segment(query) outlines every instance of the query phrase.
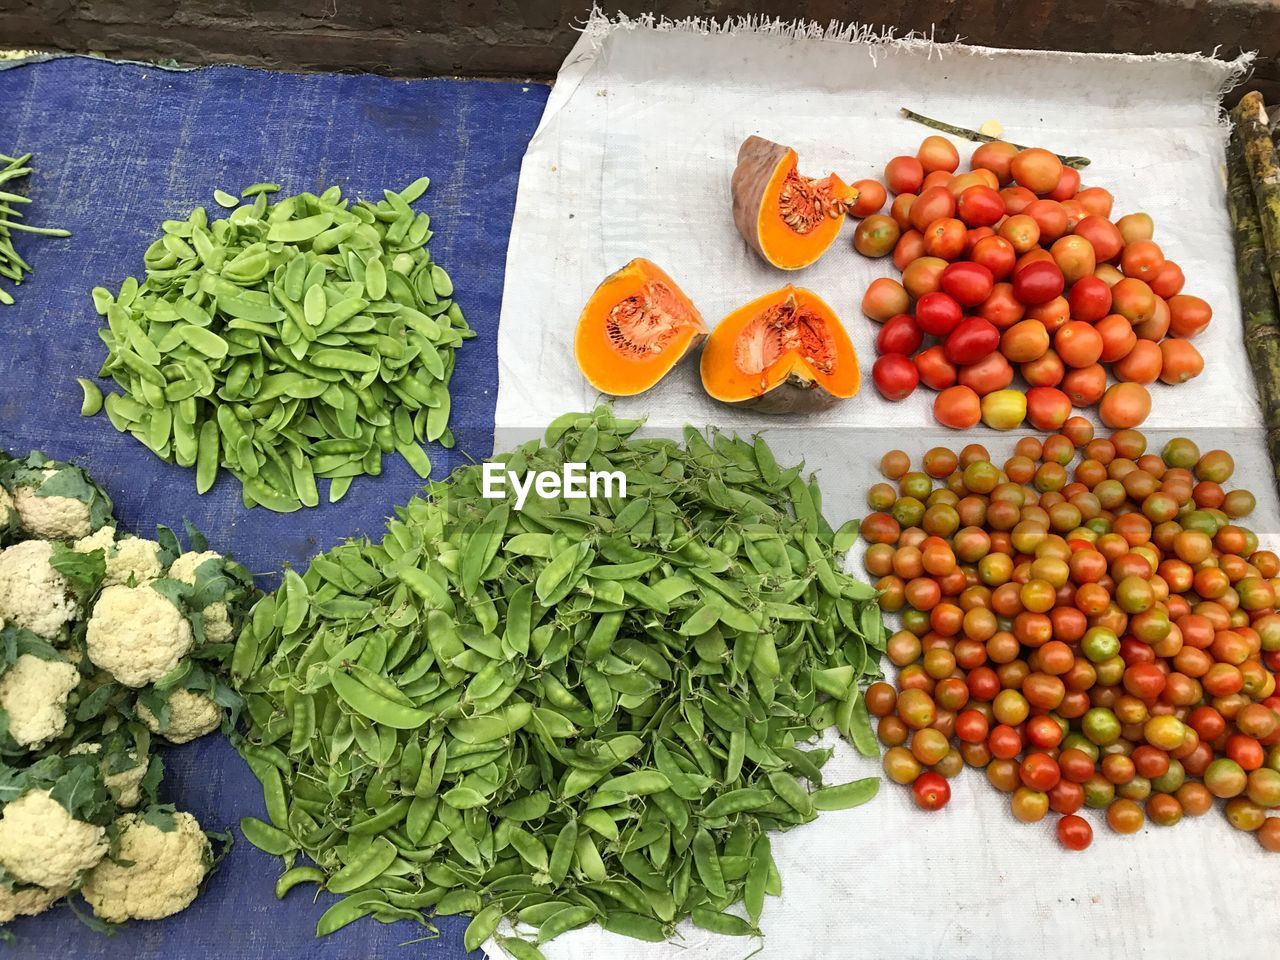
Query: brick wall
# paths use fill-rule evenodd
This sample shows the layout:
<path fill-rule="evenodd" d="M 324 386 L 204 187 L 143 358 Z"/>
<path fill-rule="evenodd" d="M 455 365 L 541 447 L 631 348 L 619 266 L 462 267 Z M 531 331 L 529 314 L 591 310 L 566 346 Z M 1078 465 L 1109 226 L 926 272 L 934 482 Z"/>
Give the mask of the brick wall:
<path fill-rule="evenodd" d="M 587 0 L 149 0 L 0 0 L 0 45 L 101 53 L 116 57 L 176 60 L 185 64 L 228 62 L 306 70 L 365 70 L 395 75 L 466 75 L 550 78 L 574 41 L 573 26 L 588 12 Z M 725 15 L 753 12 L 806 17 L 822 22 L 835 19 L 894 26 L 900 30 L 936 28 L 939 39 L 961 38 L 979 44 L 1114 52 L 1213 51 L 1234 56 L 1242 47 L 1259 49 L 1260 59 L 1253 83 L 1280 100 L 1280 0 L 896 0 L 892 2 L 817 0 L 677 0 L 663 4 L 612 0 L 603 7 L 635 13 L 660 7 L 668 16 Z"/>

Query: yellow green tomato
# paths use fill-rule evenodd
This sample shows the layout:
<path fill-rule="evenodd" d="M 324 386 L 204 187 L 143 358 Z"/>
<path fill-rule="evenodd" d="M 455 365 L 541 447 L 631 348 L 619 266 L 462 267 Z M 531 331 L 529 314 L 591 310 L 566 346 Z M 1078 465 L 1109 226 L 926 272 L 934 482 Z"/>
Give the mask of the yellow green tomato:
<path fill-rule="evenodd" d="M 983 397 L 981 402 L 982 420 L 989 427 L 999 430 L 1012 430 L 1020 426 L 1025 419 L 1027 407 L 1026 395 L 1021 391 L 1014 389 L 1004 389 L 991 392 Z"/>

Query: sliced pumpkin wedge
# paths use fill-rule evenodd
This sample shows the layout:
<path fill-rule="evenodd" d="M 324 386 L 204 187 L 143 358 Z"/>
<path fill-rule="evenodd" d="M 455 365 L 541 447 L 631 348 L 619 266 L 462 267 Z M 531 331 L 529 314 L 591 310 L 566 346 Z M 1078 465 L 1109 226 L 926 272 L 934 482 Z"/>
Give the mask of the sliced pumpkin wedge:
<path fill-rule="evenodd" d="M 707 327 L 693 304 L 663 270 L 650 261 L 639 257 L 604 280 L 597 288 L 580 314 L 575 340 L 575 357 L 585 378 L 601 392 L 614 396 L 637 395 L 653 386 L 706 337 Z"/>
<path fill-rule="evenodd" d="M 710 335 L 700 358 L 702 383 L 710 396 L 725 403 L 747 406 L 765 413 L 808 412 L 827 408 L 856 394 L 861 384 L 856 352 L 841 322 L 831 308 L 812 291 L 788 285 L 742 307 L 721 321 Z"/>
<path fill-rule="evenodd" d="M 752 135 L 741 145 L 731 183 L 735 224 L 747 243 L 769 264 L 787 270 L 800 269 L 813 263 L 829 248 L 839 234 L 849 207 L 857 198 L 858 192 L 833 173 L 821 180 L 802 176 L 798 170 L 799 159 L 795 149 Z"/>

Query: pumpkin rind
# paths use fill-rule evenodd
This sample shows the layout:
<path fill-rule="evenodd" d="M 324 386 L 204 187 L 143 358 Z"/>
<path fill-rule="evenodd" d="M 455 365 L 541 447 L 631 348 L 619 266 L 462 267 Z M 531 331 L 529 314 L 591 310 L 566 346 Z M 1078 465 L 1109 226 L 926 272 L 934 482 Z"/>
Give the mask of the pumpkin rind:
<path fill-rule="evenodd" d="M 655 385 L 707 336 L 707 327 L 692 303 L 667 273 L 647 259 L 637 258 L 602 281 L 590 297 L 579 318 L 575 336 L 575 358 L 583 375 L 593 387 L 610 396 L 631 396 L 641 393 Z M 663 316 L 671 316 L 671 325 L 649 326 L 652 353 L 621 346 L 609 333 L 618 333 L 616 324 L 611 326 L 611 319 L 622 304 L 632 298 L 644 300 L 654 293 L 661 302 Z"/>
<path fill-rule="evenodd" d="M 705 345 L 699 362 L 703 386 L 712 398 L 731 405 L 746 407 L 764 413 L 805 413 L 825 409 L 856 394 L 861 384 L 856 352 L 837 315 L 813 292 L 788 285 L 735 310 L 715 327 Z M 804 344 L 794 345 L 799 334 L 789 328 L 788 340 L 773 358 L 755 357 L 762 369 L 745 370 L 739 358 L 751 345 L 752 325 L 762 321 L 772 311 L 787 304 L 790 299 L 812 334 L 822 339 L 819 345 L 831 353 L 831 370 L 821 370 L 801 351 Z M 813 333 L 819 323 L 822 328 Z"/>

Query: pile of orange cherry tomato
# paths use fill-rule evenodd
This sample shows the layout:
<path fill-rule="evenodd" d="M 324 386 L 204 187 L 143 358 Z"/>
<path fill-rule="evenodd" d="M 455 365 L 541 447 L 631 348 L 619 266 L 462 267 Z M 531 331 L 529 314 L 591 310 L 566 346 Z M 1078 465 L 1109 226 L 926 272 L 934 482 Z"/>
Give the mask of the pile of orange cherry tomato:
<path fill-rule="evenodd" d="M 1184 274 L 1152 239 L 1154 227 L 1149 215 L 1135 212 L 1111 221 L 1113 197 L 1104 187 L 1081 187 L 1080 174 L 1046 149 L 1020 149 L 1001 141 L 981 144 L 972 155 L 972 171 L 956 174 L 960 155 L 945 137 L 929 136 L 915 155 L 894 157 L 883 175 L 894 197 L 889 215 L 878 213 L 888 193 L 874 180 L 855 184 L 872 201 L 853 210 L 864 217 L 854 234 L 854 248 L 868 257 L 892 255 L 902 279 L 878 278 L 866 289 L 862 311 L 880 324 L 873 381 L 886 399 L 903 400 L 922 384 L 936 391 L 934 417 L 949 428 L 968 429 L 981 421 L 996 429 L 1015 429 L 1025 420 L 1041 431 L 1059 430 L 1075 409 L 1098 405 L 1100 420 L 1110 428 L 1135 427 L 1144 421 L 1151 406 L 1150 382 L 1177 384 L 1201 374 L 1204 359 L 1189 339 L 1209 325 L 1213 311 L 1203 299 L 1182 293 Z"/>
<path fill-rule="evenodd" d="M 1011 796 L 1012 814 L 1025 823 L 1058 814 L 1057 837 L 1070 850 L 1088 847 L 1093 831 L 1082 809 L 1099 809 L 1112 829 L 1123 834 L 1204 814 L 1221 798 L 1231 825 L 1257 834 L 1265 849 L 1280 852 L 1280 791 L 1280 614 L 1280 557 L 1259 548 L 1256 535 L 1236 522 L 1255 508 L 1249 491 L 1223 489 L 1235 467 L 1225 450 L 1201 453 L 1192 440 L 1175 438 L 1154 454 L 1141 433 L 1126 428 L 1096 439 L 1091 423 L 1078 415 L 1046 439 L 1024 437 L 1001 467 L 981 445 L 930 449 L 916 471 L 904 451 L 888 452 L 880 463 L 885 478 L 867 493 L 872 513 L 862 522 L 866 569 L 877 582 L 884 611 L 901 613 L 902 627 L 887 642 L 887 655 L 899 669 L 895 684 L 877 682 L 866 693 L 891 780 L 911 786 L 916 804 L 934 811 L 950 798 L 949 780 L 967 765 L 983 769 L 992 785 Z"/>

